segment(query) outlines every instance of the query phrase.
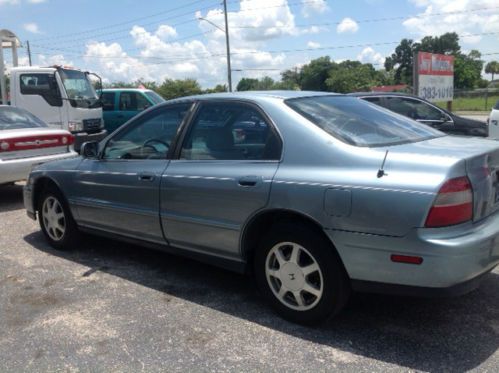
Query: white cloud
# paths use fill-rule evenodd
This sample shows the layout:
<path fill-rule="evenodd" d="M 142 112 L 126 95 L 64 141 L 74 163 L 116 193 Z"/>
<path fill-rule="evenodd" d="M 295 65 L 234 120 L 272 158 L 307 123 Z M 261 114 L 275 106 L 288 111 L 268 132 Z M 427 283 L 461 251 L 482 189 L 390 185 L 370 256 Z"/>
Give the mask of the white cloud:
<path fill-rule="evenodd" d="M 27 23 L 23 25 L 24 29 L 29 32 L 37 34 L 41 32 L 40 31 L 37 24 L 35 23 Z"/>
<path fill-rule="evenodd" d="M 310 40 L 307 44 L 307 47 L 309 48 L 316 49 L 321 47 L 320 43 L 311 41 Z"/>
<path fill-rule="evenodd" d="M 379 53 L 374 50 L 374 49 L 370 47 L 365 47 L 361 52 L 357 57 L 357 58 L 360 62 L 367 63 L 371 63 L 373 64 L 382 66 L 385 62 L 385 58 Z"/>
<path fill-rule="evenodd" d="M 155 34 L 160 38 L 160 39 L 165 40 L 172 37 L 176 37 L 177 36 L 177 32 L 176 29 L 168 25 L 160 25 Z"/>
<path fill-rule="evenodd" d="M 28 0 L 29 3 L 37 4 L 42 3 L 47 1 L 45 0 Z"/>
<path fill-rule="evenodd" d="M 354 33 L 358 31 L 359 27 L 357 23 L 352 19 L 348 17 L 346 17 L 338 24 L 337 28 L 337 32 L 340 33 L 344 33 L 349 32 Z"/>
<path fill-rule="evenodd" d="M 329 9 L 327 5 L 326 0 L 302 0 L 302 13 L 305 18 L 309 17 L 315 13 L 323 13 L 327 11 Z"/>
<path fill-rule="evenodd" d="M 498 4 L 498 0 L 461 0 L 457 1 L 431 0 L 410 0 L 415 6 L 425 8 L 420 17 L 410 17 L 402 23 L 409 32 L 420 37 L 428 35 L 439 35 L 449 32 L 455 32 L 461 35 L 467 35 L 488 32 L 499 32 L 499 15 L 493 11 L 487 10 L 475 12 L 470 12 L 475 9 L 488 8 L 497 8 Z M 460 38 L 464 44 L 474 45 L 480 42 L 482 38 L 479 36 L 466 37 Z M 441 15 L 435 16 L 435 14 L 446 13 L 454 13 L 454 14 Z"/>
<path fill-rule="evenodd" d="M 9 5 L 14 5 L 19 3 L 19 0 L 0 0 L 0 5 L 8 4 Z"/>
<path fill-rule="evenodd" d="M 38 55 L 38 64 L 41 66 L 64 65 L 62 66 L 74 66 L 74 65 L 73 61 L 69 60 L 67 60 L 62 54 L 58 54 L 56 55 L 48 56 L 42 55 Z"/>

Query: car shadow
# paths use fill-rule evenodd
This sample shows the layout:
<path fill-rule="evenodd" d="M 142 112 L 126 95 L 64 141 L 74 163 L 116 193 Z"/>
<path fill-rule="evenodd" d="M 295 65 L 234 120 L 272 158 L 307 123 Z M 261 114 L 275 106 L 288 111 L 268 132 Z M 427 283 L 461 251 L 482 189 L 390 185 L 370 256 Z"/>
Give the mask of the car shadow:
<path fill-rule="evenodd" d="M 77 249 L 67 252 L 54 250 L 45 241 L 40 231 L 24 236 L 25 241 L 39 250 L 89 267 L 81 276 L 92 276 L 93 272 L 101 271 L 162 292 L 167 296 L 175 296 L 264 326 L 298 338 L 338 349 L 342 351 L 412 369 L 428 371 L 466 371 L 477 367 L 497 351 L 499 344 L 499 275 L 495 273 L 486 276 L 479 289 L 462 297 L 446 299 L 428 299 L 361 294 L 354 294 L 346 309 L 339 316 L 316 327 L 306 327 L 290 323 L 275 315 L 259 296 L 250 277 L 237 274 L 176 256 L 110 240 L 91 236 L 84 239 Z"/>
<path fill-rule="evenodd" d="M 5 212 L 17 210 L 24 208 L 23 201 L 23 186 L 18 184 L 13 184 L 11 185 L 0 185 L 0 212 Z"/>

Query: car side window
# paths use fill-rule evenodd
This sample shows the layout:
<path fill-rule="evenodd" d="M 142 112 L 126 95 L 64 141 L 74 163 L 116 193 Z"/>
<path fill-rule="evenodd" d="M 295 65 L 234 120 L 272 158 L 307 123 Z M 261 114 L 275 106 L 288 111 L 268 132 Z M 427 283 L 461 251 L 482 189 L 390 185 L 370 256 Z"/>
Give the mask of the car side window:
<path fill-rule="evenodd" d="M 382 103 L 381 97 L 363 97 L 364 100 L 380 106 L 381 106 L 381 101 Z"/>
<path fill-rule="evenodd" d="M 440 121 L 445 116 L 443 112 L 436 108 L 422 101 L 414 99 L 401 97 L 387 97 L 386 100 L 388 104 L 388 108 L 396 112 L 412 119 L 417 120 Z"/>
<path fill-rule="evenodd" d="M 141 93 L 135 92 L 123 92 L 120 94 L 119 109 L 121 111 L 141 111 L 151 106 L 149 102 Z"/>
<path fill-rule="evenodd" d="M 191 104 L 182 104 L 169 107 L 164 107 L 136 120 L 132 122 L 108 141 L 104 150 L 103 159 L 165 159 L 180 124 L 188 112 Z"/>
<path fill-rule="evenodd" d="M 260 112 L 251 106 L 238 103 L 226 103 L 213 103 L 203 104 L 196 116 L 182 146 L 180 158 L 188 160 L 279 160 L 281 152 L 281 145 L 280 140 L 271 126 L 265 119 Z"/>
<path fill-rule="evenodd" d="M 115 97 L 115 92 L 106 92 L 102 94 L 102 98 L 103 110 L 106 111 L 114 111 Z"/>

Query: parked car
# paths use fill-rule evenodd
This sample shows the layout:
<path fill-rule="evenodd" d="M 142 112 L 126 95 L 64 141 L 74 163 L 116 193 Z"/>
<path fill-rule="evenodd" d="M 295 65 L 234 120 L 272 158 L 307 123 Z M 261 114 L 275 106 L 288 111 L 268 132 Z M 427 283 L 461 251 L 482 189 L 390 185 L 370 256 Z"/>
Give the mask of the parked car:
<path fill-rule="evenodd" d="M 281 92 L 246 92 L 203 95 L 173 100 L 146 110 L 100 143 L 92 142 L 84 144 L 81 158 L 45 164 L 32 171 L 24 190 L 24 201 L 28 216 L 39 221 L 45 237 L 54 248 L 71 249 L 79 232 L 88 232 L 133 242 L 191 257 L 238 271 L 252 273 L 263 294 L 281 315 L 296 322 L 312 323 L 339 312 L 347 300 L 351 289 L 422 295 L 460 294 L 475 288 L 481 278 L 499 263 L 499 143 L 485 139 L 453 137 L 354 97 L 326 93 L 285 91 Z M 265 123 L 264 129 L 250 138 L 236 139 L 235 126 Z"/>
<path fill-rule="evenodd" d="M 358 97 L 425 124 L 444 132 L 453 135 L 488 137 L 488 128 L 487 123 L 472 119 L 461 117 L 439 107 L 428 101 L 413 95 L 400 93 L 353 93 L 349 95 Z"/>
<path fill-rule="evenodd" d="M 48 128 L 47 124 L 25 110 L 9 106 L 4 106 L 0 105 L 0 184 L 6 184 L 21 180 L 26 179 L 32 166 L 49 161 L 63 159 L 76 156 L 76 153 L 70 149 L 74 139 L 70 132 L 65 130 Z"/>
<path fill-rule="evenodd" d="M 489 131 L 489 137 L 496 140 L 499 140 L 499 100 L 498 100 L 495 105 L 492 109 L 488 119 Z"/>
<path fill-rule="evenodd" d="M 103 113 L 104 125 L 109 134 L 122 125 L 127 121 L 142 111 L 150 107 L 165 101 L 162 97 L 152 90 L 144 89 L 134 89 L 129 88 L 125 89 L 103 89 L 101 98 L 103 105 Z"/>

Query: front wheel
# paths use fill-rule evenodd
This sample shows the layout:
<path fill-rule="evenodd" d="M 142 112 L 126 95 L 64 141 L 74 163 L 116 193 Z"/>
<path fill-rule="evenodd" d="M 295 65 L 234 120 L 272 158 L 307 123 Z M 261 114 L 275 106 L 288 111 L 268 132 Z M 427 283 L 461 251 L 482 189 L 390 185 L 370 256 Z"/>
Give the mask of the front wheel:
<path fill-rule="evenodd" d="M 331 244 L 323 237 L 314 230 L 295 224 L 277 225 L 264 237 L 258 249 L 255 259 L 255 273 L 258 286 L 263 294 L 280 315 L 291 321 L 306 324 L 317 323 L 339 312 L 346 303 L 349 293 L 349 282 L 342 265 Z"/>
<path fill-rule="evenodd" d="M 70 248 L 70 244 L 76 244 L 76 239 L 78 235 L 78 231 L 69 209 L 62 195 L 58 190 L 48 189 L 43 194 L 40 200 L 39 209 L 38 207 L 40 225 L 43 232 L 50 245 L 57 249 L 66 249 Z"/>

